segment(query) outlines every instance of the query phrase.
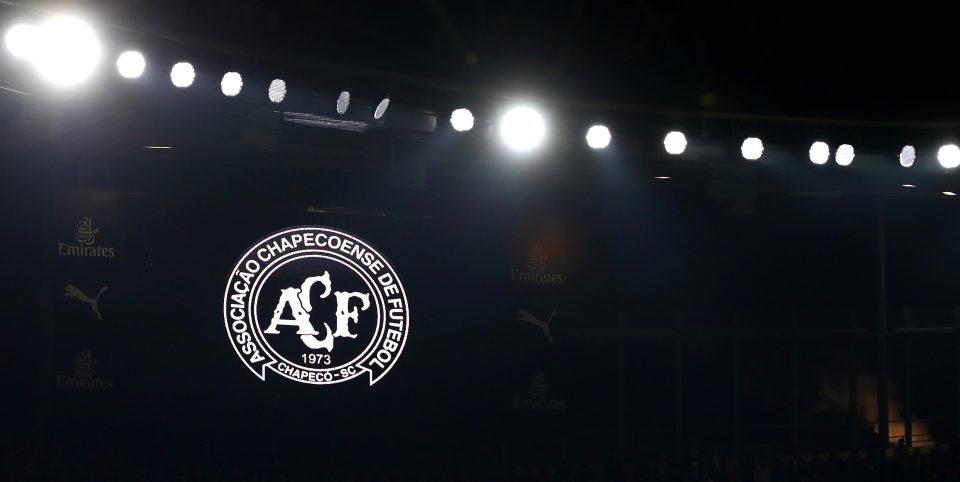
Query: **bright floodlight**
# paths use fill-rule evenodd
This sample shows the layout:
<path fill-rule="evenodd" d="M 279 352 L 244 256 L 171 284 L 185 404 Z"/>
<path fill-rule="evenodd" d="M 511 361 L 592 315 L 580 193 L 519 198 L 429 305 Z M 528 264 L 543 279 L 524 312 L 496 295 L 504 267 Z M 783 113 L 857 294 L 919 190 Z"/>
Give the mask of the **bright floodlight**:
<path fill-rule="evenodd" d="M 458 108 L 452 112 L 450 119 L 451 124 L 454 129 L 459 132 L 463 132 L 471 130 L 474 125 L 474 117 L 468 108 Z"/>
<path fill-rule="evenodd" d="M 384 97 L 381 101 L 376 107 L 373 114 L 374 119 L 378 120 L 382 118 L 386 111 L 389 105 L 390 100 L 389 97 Z"/>
<path fill-rule="evenodd" d="M 186 88 L 191 86 L 195 78 L 195 72 L 193 66 L 187 62 L 179 62 L 172 67 L 170 76 L 173 85 L 179 88 Z"/>
<path fill-rule="evenodd" d="M 944 168 L 955 168 L 960 166 L 960 148 L 952 144 L 941 146 L 938 152 L 938 160 Z"/>
<path fill-rule="evenodd" d="M 221 90 L 224 95 L 230 97 L 238 95 L 242 89 L 243 83 L 241 75 L 236 72 L 228 72 L 222 77 L 221 84 Z"/>
<path fill-rule="evenodd" d="M 842 144 L 837 150 L 835 155 L 835 159 L 838 165 L 846 167 L 851 164 L 855 156 L 855 152 L 853 146 L 848 144 Z"/>
<path fill-rule="evenodd" d="M 125 78 L 131 79 L 140 77 L 143 73 L 145 69 L 145 61 L 144 57 L 140 52 L 134 51 L 126 51 L 119 56 L 117 62 L 117 68 L 120 75 Z"/>
<path fill-rule="evenodd" d="M 664 139 L 664 146 L 667 153 L 674 155 L 678 155 L 683 153 L 687 146 L 687 141 L 684 134 L 678 131 L 672 131 L 667 134 Z"/>
<path fill-rule="evenodd" d="M 830 152 L 829 146 L 825 142 L 817 141 L 812 144 L 809 150 L 809 158 L 814 164 L 821 165 L 825 164 L 829 160 Z"/>
<path fill-rule="evenodd" d="M 910 145 L 905 145 L 902 149 L 899 155 L 899 161 L 902 166 L 908 168 L 914 164 L 916 156 L 915 148 Z"/>
<path fill-rule="evenodd" d="M 100 44 L 93 30 L 81 20 L 71 17 L 55 17 L 41 25 L 37 34 L 37 42 L 30 58 L 41 75 L 52 83 L 61 86 L 75 85 L 87 79 L 95 70 L 100 58 Z"/>
<path fill-rule="evenodd" d="M 23 59 L 28 59 L 32 57 L 34 51 L 36 50 L 39 39 L 38 34 L 38 29 L 30 25 L 22 24 L 18 24 L 10 28 L 5 35 L 5 44 L 8 50 L 13 56 Z"/>
<path fill-rule="evenodd" d="M 511 148 L 518 151 L 528 151 L 538 146 L 543 140 L 545 133 L 545 125 L 542 116 L 535 110 L 528 106 L 520 106 L 510 109 L 501 120 L 500 131 L 502 140 Z"/>
<path fill-rule="evenodd" d="M 274 79 L 270 84 L 268 88 L 268 97 L 271 102 L 276 103 L 280 103 L 284 100 L 287 93 L 287 90 L 285 81 L 281 79 Z"/>
<path fill-rule="evenodd" d="M 759 138 L 753 137 L 749 137 L 744 140 L 741 147 L 741 152 L 743 157 L 748 160 L 757 160 L 762 156 L 763 150 L 763 143 Z"/>
<path fill-rule="evenodd" d="M 586 136 L 587 145 L 594 149 L 601 149 L 605 148 L 610 144 L 611 138 L 611 134 L 608 128 L 602 125 L 594 125 L 588 129 Z"/>
<path fill-rule="evenodd" d="M 346 113 L 350 103 L 350 95 L 349 91 L 342 91 L 339 95 L 336 104 L 336 109 L 338 114 L 342 115 Z"/>

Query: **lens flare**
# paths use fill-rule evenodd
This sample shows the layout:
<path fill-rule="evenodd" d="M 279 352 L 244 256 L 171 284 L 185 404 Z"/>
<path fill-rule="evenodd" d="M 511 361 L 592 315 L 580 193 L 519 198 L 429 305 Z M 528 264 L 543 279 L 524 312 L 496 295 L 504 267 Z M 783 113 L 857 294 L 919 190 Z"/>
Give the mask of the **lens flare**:
<path fill-rule="evenodd" d="M 545 136 L 545 124 L 541 114 L 529 106 L 518 106 L 509 110 L 502 118 L 500 128 L 501 137 L 505 144 L 514 150 L 522 152 L 529 151 L 540 145 Z"/>
<path fill-rule="evenodd" d="M 193 84 L 195 77 L 195 71 L 193 66 L 187 62 L 179 62 L 172 67 L 170 75 L 171 81 L 176 88 L 188 88 Z"/>
<path fill-rule="evenodd" d="M 146 64 L 144 56 L 140 52 L 134 51 L 126 51 L 119 56 L 117 62 L 117 68 L 120 75 L 125 78 L 130 79 L 139 78 L 144 72 Z"/>
<path fill-rule="evenodd" d="M 609 146 L 612 137 L 610 131 L 606 126 L 600 125 L 595 125 L 590 127 L 586 135 L 586 139 L 588 146 L 594 149 L 603 149 Z"/>
<path fill-rule="evenodd" d="M 672 131 L 665 136 L 663 144 L 667 153 L 673 155 L 678 155 L 683 153 L 687 146 L 687 141 L 685 136 L 682 132 L 676 131 Z"/>
<path fill-rule="evenodd" d="M 450 122 L 455 131 L 464 132 L 471 130 L 474 126 L 475 120 L 473 115 L 469 109 L 463 108 L 458 108 L 451 113 Z"/>
<path fill-rule="evenodd" d="M 36 48 L 32 49 L 30 58 L 36 68 L 45 79 L 58 86 L 70 86 L 78 84 L 91 76 L 99 63 L 101 53 L 99 40 L 91 27 L 79 19 L 71 17 L 56 17 L 47 21 L 40 26 L 37 38 Z"/>

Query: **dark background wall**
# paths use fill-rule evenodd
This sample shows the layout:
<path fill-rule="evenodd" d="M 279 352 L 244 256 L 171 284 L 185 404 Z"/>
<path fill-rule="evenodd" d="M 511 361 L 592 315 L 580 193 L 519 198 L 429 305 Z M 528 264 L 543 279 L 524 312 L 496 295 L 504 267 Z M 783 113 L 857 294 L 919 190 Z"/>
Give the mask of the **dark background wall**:
<path fill-rule="evenodd" d="M 630 187 L 542 180 L 530 175 L 473 177 L 431 174 L 417 188 L 400 188 L 381 172 L 279 167 L 217 159 L 164 160 L 149 152 L 121 154 L 37 147 L 3 151 L 3 197 L 5 205 L 3 363 L 7 384 L 5 445 L 13 451 L 41 447 L 64 456 L 63 466 L 86 465 L 96 453 L 120 453 L 155 464 L 345 466 L 352 462 L 398 464 L 444 461 L 518 461 L 566 456 L 587 459 L 666 452 L 694 446 L 725 450 L 817 450 L 869 446 L 876 410 L 878 290 L 877 241 L 880 211 L 885 217 L 888 325 L 891 331 L 905 327 L 905 308 L 913 326 L 948 327 L 955 325 L 953 279 L 958 275 L 955 204 L 946 200 L 847 196 L 817 197 L 770 193 L 757 196 L 749 214 L 736 216 L 702 191 L 670 188 L 670 184 Z M 412 309 L 411 335 L 397 367 L 376 387 L 355 383 L 318 387 L 251 376 L 227 344 L 221 316 L 222 291 L 231 267 L 249 245 L 271 231 L 302 224 L 326 225 L 358 234 L 387 256 L 403 279 Z M 925 435 L 944 442 L 956 435 L 957 393 L 956 333 L 890 336 L 889 368 L 894 420 L 906 415 L 929 420 Z M 116 249 L 113 259 L 58 256 L 57 243 L 73 241 L 78 220 L 92 216 L 98 244 Z M 96 363 L 92 378 L 110 379 L 110 391 L 58 388 L 57 376 L 77 376 L 77 355 L 87 349 Z M 529 270 L 531 250 L 538 245 L 547 252 L 546 270 L 563 274 L 563 285 L 512 281 L 512 269 Z M 87 305 L 63 296 L 66 284 L 92 294 L 105 285 L 99 321 Z M 552 344 L 536 327 L 518 319 L 520 309 L 544 319 L 555 311 Z M 910 408 L 903 409 L 906 367 L 910 367 Z M 523 409 L 523 400 L 545 401 L 552 409 Z M 902 355 L 907 338 L 914 344 L 909 366 Z M 794 338 L 796 330 L 836 330 Z M 855 409 L 849 407 L 849 389 L 857 389 Z"/>

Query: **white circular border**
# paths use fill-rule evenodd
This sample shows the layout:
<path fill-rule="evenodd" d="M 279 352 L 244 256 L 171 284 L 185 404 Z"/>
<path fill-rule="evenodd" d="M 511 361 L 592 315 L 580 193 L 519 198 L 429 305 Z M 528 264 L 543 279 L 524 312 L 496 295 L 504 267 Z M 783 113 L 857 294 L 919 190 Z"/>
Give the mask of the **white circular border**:
<path fill-rule="evenodd" d="M 337 253 L 331 253 L 317 249 L 311 249 L 298 252 L 294 252 L 272 259 L 270 263 L 261 268 L 263 273 L 250 288 L 253 293 L 249 318 L 251 327 L 255 327 L 254 336 L 259 339 L 262 348 L 266 349 L 280 361 L 304 371 L 321 373 L 326 372 L 335 372 L 343 368 L 356 365 L 372 350 L 376 348 L 376 342 L 381 335 L 387 308 L 386 303 L 381 291 L 372 287 L 376 285 L 376 280 L 359 267 L 351 265 L 333 256 Z M 284 265 L 303 258 L 321 258 L 329 261 L 343 264 L 357 275 L 372 292 L 376 309 L 376 326 L 373 336 L 361 352 L 354 358 L 344 363 L 329 368 L 305 367 L 280 354 L 264 337 L 259 322 L 257 311 L 257 305 L 259 301 L 259 294 L 267 280 Z M 325 381 L 317 384 L 328 384 L 341 382 L 355 378 L 364 372 L 360 371 L 350 376 L 337 380 Z M 296 381 L 302 381 L 284 373 L 277 371 L 281 375 Z M 342 255 L 338 257 L 347 258 Z"/>
<path fill-rule="evenodd" d="M 332 233 L 351 240 L 373 252 L 383 263 L 385 268 L 393 277 L 404 303 L 403 310 L 405 315 L 401 341 L 390 362 L 375 379 L 372 370 L 362 369 L 369 372 L 371 386 L 386 376 L 396 364 L 402 354 L 409 336 L 411 316 L 411 311 L 405 289 L 399 276 L 387 258 L 368 243 L 352 234 L 322 226 L 296 226 L 271 233 L 258 240 L 240 257 L 228 276 L 224 294 L 223 317 L 230 344 L 244 365 L 258 378 L 264 381 L 267 368 L 279 375 L 297 382 L 312 385 L 328 385 L 354 379 L 356 375 L 338 380 L 312 382 L 287 376 L 275 368 L 277 360 L 262 368 L 264 374 L 257 373 L 253 366 L 248 363 L 246 357 L 240 352 L 234 339 L 228 307 L 234 276 L 239 272 L 244 263 L 256 250 L 269 241 L 299 231 L 311 232 L 316 231 Z M 267 353 L 262 340 L 258 340 L 255 334 L 259 329 L 254 332 L 249 308 L 256 302 L 249 300 L 245 303 L 247 314 L 245 318 L 253 338 L 257 341 L 260 349 Z M 380 325 L 389 323 L 389 311 L 386 306 L 386 296 L 381 296 L 384 302 L 384 308 L 387 318 L 380 320 L 378 312 L 378 324 L 374 337 L 374 342 L 382 329 Z M 306 251 L 318 251 L 328 255 L 339 255 L 337 250 L 317 247 L 317 249 L 294 251 L 290 254 Z M 256 274 L 255 281 L 249 285 L 263 284 L 259 281 L 262 274 Z M 362 266 L 351 266 L 364 272 Z M 258 273 L 263 273 L 266 268 L 262 266 Z M 382 294 L 379 289 L 375 294 Z"/>

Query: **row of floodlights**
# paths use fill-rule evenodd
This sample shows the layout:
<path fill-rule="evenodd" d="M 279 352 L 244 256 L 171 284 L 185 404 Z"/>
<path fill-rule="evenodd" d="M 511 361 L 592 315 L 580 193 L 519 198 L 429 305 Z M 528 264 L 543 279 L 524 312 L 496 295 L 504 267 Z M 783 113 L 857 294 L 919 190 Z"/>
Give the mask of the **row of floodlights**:
<path fill-rule="evenodd" d="M 960 148 L 952 143 L 939 147 L 937 158 L 941 166 L 945 168 L 953 168 L 960 167 Z M 687 146 L 686 136 L 681 132 L 672 130 L 664 139 L 664 146 L 667 153 L 674 155 L 682 154 Z M 741 145 L 741 153 L 744 159 L 751 160 L 760 160 L 764 148 L 761 139 L 754 137 L 747 137 Z M 828 144 L 822 141 L 812 143 L 808 153 L 810 161 L 817 165 L 824 165 L 830 160 L 831 150 Z M 833 156 L 837 165 L 845 167 L 851 165 L 855 157 L 855 148 L 849 144 L 841 144 L 835 151 Z M 899 163 L 904 167 L 911 167 L 916 160 L 916 148 L 911 145 L 904 145 L 898 155 Z"/>
<path fill-rule="evenodd" d="M 41 75 L 55 85 L 64 86 L 79 84 L 93 74 L 100 57 L 100 44 L 92 28 L 75 17 L 54 17 L 37 26 L 21 24 L 10 27 L 5 36 L 6 46 L 13 56 L 29 61 Z M 541 114 L 531 106 L 521 105 L 508 110 L 502 118 L 499 127 L 500 136 L 506 145 L 517 151 L 531 151 L 542 143 L 546 134 L 546 125 Z M 146 68 L 146 59 L 142 53 L 133 50 L 120 53 L 115 65 L 120 76 L 127 79 L 135 79 L 142 76 Z M 193 65 L 187 62 L 178 62 L 170 69 L 170 79 L 175 88 L 188 89 L 194 82 L 196 75 Z M 586 131 L 586 142 L 592 149 L 603 149 L 609 146 L 612 138 L 609 128 L 595 124 Z M 238 96 L 243 87 L 243 78 L 237 71 L 224 73 L 220 83 L 222 93 L 229 97 Z M 450 122 L 454 130 L 461 132 L 472 130 L 475 122 L 473 114 L 466 108 L 458 108 L 451 113 Z M 681 131 L 671 131 L 665 137 L 663 143 L 667 154 L 680 155 L 687 149 L 687 139 Z M 960 167 L 960 148 L 952 144 L 941 147 L 938 153 L 939 163 L 946 168 Z M 759 138 L 749 137 L 741 144 L 741 155 L 748 160 L 759 160 L 763 153 L 763 143 Z M 809 160 L 818 165 L 827 164 L 831 155 L 830 147 L 824 142 L 816 141 L 809 148 Z M 275 104 L 283 102 L 287 94 L 287 83 L 282 79 L 273 79 L 267 90 L 268 99 Z M 843 143 L 834 152 L 835 162 L 842 167 L 851 165 L 855 156 L 854 147 Z M 899 158 L 901 166 L 910 167 L 916 159 L 916 152 L 913 146 L 907 145 L 902 148 Z M 350 106 L 350 92 L 345 90 L 340 93 L 336 101 L 336 111 L 343 116 Z M 383 118 L 391 100 L 386 95 L 371 112 L 375 120 Z"/>
<path fill-rule="evenodd" d="M 524 106 L 509 110 L 501 123 L 501 135 L 508 145 L 518 150 L 529 150 L 539 145 L 544 136 L 545 128 L 542 117 L 532 108 Z M 609 129 L 602 125 L 594 125 L 587 130 L 586 139 L 588 146 L 594 149 L 602 149 L 608 147 L 612 137 Z M 937 158 L 942 167 L 950 169 L 960 167 L 960 147 L 952 143 L 939 147 Z M 663 144 L 666 152 L 671 155 L 680 155 L 686 151 L 688 143 L 685 134 L 679 131 L 670 131 L 664 138 Z M 741 144 L 741 154 L 744 159 L 754 161 L 762 157 L 764 149 L 763 141 L 756 137 L 748 137 Z M 816 165 L 825 165 L 831 158 L 831 149 L 825 141 L 815 141 L 809 149 L 809 160 Z M 838 166 L 846 167 L 851 165 L 855 157 L 855 148 L 849 144 L 841 144 L 832 155 Z M 916 148 L 911 145 L 904 145 L 898 156 L 901 167 L 911 167 L 916 160 Z"/>
<path fill-rule="evenodd" d="M 19 24 L 13 26 L 5 33 L 5 43 L 8 50 L 13 56 L 30 62 L 40 75 L 56 86 L 67 87 L 80 84 L 94 73 L 101 56 L 100 43 L 92 28 L 78 18 L 61 16 L 52 18 L 39 25 Z M 135 80 L 144 74 L 147 60 L 141 52 L 131 50 L 122 53 L 117 57 L 116 68 L 121 77 Z M 194 82 L 196 75 L 193 65 L 187 62 L 178 62 L 171 68 L 170 77 L 173 86 L 184 89 L 190 87 Z M 243 87 L 243 77 L 237 72 L 226 72 L 220 82 L 222 94 L 229 97 L 238 96 Z M 287 92 L 286 81 L 274 78 L 266 91 L 271 102 L 280 103 L 285 99 Z M 343 91 L 337 101 L 337 112 L 343 114 L 347 111 L 350 101 L 350 92 Z M 375 119 L 380 119 L 385 113 L 389 105 L 389 97 L 384 97 L 375 108 L 373 114 Z"/>
<path fill-rule="evenodd" d="M 101 57 L 101 45 L 93 29 L 83 21 L 74 17 L 61 16 L 48 19 L 39 25 L 17 24 L 8 29 L 4 40 L 8 50 L 14 57 L 30 62 L 41 76 L 56 86 L 67 87 L 78 85 L 93 75 Z M 542 141 L 545 128 L 541 117 L 531 109 L 518 109 L 504 118 L 504 141 L 521 151 L 531 149 Z M 126 79 L 137 79 L 143 75 L 147 66 L 146 58 L 141 52 L 131 50 L 120 53 L 116 61 L 116 69 L 120 76 Z M 184 89 L 192 87 L 197 74 L 194 67 L 190 62 L 177 62 L 170 70 L 170 81 L 177 88 Z M 243 88 L 243 79 L 240 73 L 231 71 L 224 74 L 220 83 L 221 91 L 225 96 L 232 97 L 238 96 Z M 453 111 L 450 118 L 451 126 L 461 132 L 472 130 L 475 122 L 473 114 L 467 109 L 461 108 Z M 287 83 L 282 79 L 275 79 L 268 85 L 267 98 L 274 103 L 282 103 L 287 96 Z M 347 90 L 340 92 L 336 101 L 336 111 L 343 116 L 350 106 L 351 94 Z M 372 113 L 375 120 L 384 116 L 389 106 L 390 99 L 387 95 L 375 107 Z M 606 131 L 605 143 L 609 143 L 609 131 Z"/>
<path fill-rule="evenodd" d="M 950 169 L 960 167 L 960 147 L 953 144 L 946 144 L 939 148 L 937 156 L 938 162 L 942 167 Z M 809 160 L 818 165 L 826 164 L 830 157 L 830 148 L 828 144 L 819 140 L 812 144 L 809 150 Z M 841 166 L 848 166 L 852 164 L 855 154 L 853 146 L 846 144 L 841 144 L 834 153 L 835 162 Z M 911 145 L 904 145 L 898 156 L 900 165 L 907 168 L 914 164 L 917 156 L 915 147 Z M 744 147 L 744 158 L 751 159 L 747 155 L 745 140 Z"/>

